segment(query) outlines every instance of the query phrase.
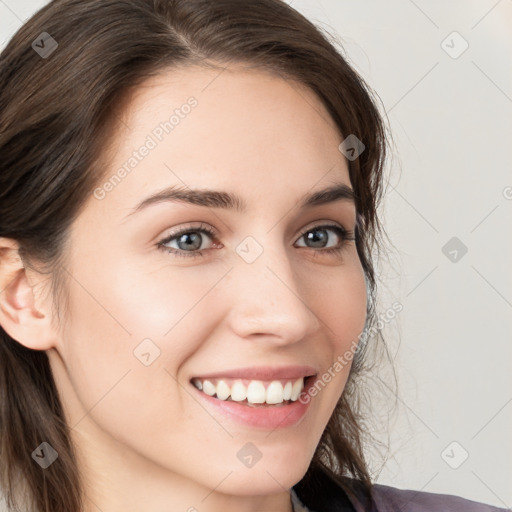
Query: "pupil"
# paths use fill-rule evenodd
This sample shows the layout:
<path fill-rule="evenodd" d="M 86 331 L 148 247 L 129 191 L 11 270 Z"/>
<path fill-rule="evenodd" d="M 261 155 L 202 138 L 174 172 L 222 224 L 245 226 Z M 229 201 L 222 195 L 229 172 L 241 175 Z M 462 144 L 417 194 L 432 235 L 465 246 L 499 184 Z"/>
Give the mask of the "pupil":
<path fill-rule="evenodd" d="M 325 242 L 325 230 L 315 229 L 317 230 L 311 231 L 308 235 L 308 240 L 313 242 L 315 244 L 322 241 L 323 238 Z M 315 233 L 322 233 L 322 235 L 320 236 L 315 235 Z M 323 247 L 322 243 L 321 245 L 320 243 L 319 247 Z"/>
<path fill-rule="evenodd" d="M 200 236 L 196 233 L 189 233 L 181 236 L 179 240 L 179 244 L 183 242 L 189 238 L 195 239 L 195 245 L 193 241 L 192 245 L 188 243 L 184 242 L 186 243 L 186 247 L 190 248 L 195 249 L 199 248 L 201 244 L 200 241 Z"/>

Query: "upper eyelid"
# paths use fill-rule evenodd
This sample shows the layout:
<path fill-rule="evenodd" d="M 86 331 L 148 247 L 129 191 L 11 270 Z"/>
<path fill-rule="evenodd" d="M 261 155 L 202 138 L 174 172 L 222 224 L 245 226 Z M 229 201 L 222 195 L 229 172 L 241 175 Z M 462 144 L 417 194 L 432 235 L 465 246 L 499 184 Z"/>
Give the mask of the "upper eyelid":
<path fill-rule="evenodd" d="M 210 236 L 218 236 L 218 231 L 214 228 L 202 222 L 199 226 L 187 226 L 179 228 L 165 236 L 159 239 L 164 242 L 170 239 L 174 239 L 176 237 L 189 232 L 204 231 Z"/>
<path fill-rule="evenodd" d="M 304 229 L 300 231 L 300 235 L 298 236 L 302 236 L 307 232 L 313 229 L 324 227 L 331 229 L 335 227 L 341 228 L 342 229 L 346 231 L 350 231 L 349 228 L 348 228 L 344 226 L 340 223 L 335 221 L 330 221 L 324 220 L 322 221 L 316 221 L 316 222 L 312 224 L 308 224 Z"/>
<path fill-rule="evenodd" d="M 177 229 L 165 237 L 164 238 L 175 236 L 190 231 L 202 231 L 200 230 L 210 231 L 216 235 L 218 235 L 218 230 L 207 224 L 201 221 L 200 225 L 195 226 L 185 226 Z M 311 229 L 327 225 L 335 225 L 348 231 L 351 228 L 348 228 L 338 221 L 323 219 L 325 220 L 312 221 L 312 223 L 308 223 L 299 233 L 303 234 Z"/>

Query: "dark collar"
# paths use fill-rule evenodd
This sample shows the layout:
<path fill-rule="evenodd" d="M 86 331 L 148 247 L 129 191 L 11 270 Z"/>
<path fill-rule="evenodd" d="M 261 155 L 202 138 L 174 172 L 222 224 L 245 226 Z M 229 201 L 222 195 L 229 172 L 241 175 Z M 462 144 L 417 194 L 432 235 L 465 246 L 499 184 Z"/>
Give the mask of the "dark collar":
<path fill-rule="evenodd" d="M 309 508 L 313 512 L 377 512 L 375 508 L 372 508 L 371 502 L 367 496 L 360 481 L 348 477 L 336 475 L 324 467 L 310 469 L 305 477 L 293 487 L 297 495 L 304 505 Z"/>

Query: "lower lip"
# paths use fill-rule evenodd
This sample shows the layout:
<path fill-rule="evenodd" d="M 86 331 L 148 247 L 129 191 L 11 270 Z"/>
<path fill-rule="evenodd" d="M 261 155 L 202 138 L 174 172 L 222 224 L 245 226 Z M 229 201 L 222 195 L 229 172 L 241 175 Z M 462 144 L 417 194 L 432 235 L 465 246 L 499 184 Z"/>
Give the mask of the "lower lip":
<path fill-rule="evenodd" d="M 307 397 L 307 403 L 301 403 L 300 396 L 304 397 L 308 391 L 317 382 L 317 377 L 309 379 L 297 400 L 287 405 L 272 405 L 257 407 L 252 407 L 235 401 L 221 400 L 211 396 L 199 390 L 192 383 L 191 385 L 198 395 L 209 404 L 218 408 L 225 414 L 236 421 L 254 427 L 265 429 L 273 429 L 289 427 L 295 425 L 303 418 L 309 407 L 311 401 L 311 397 Z"/>

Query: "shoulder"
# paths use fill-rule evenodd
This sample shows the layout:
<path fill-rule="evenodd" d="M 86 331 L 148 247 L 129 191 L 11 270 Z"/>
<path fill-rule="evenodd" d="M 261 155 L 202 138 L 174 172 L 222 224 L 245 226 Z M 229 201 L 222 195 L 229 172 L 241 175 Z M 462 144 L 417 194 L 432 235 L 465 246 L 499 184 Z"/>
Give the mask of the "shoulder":
<path fill-rule="evenodd" d="M 503 512 L 511 509 L 501 508 L 463 498 L 458 496 L 446 494 L 441 494 L 414 490 L 402 489 L 375 483 L 372 487 L 372 493 L 376 508 L 376 512 L 395 512 L 399 510 L 406 512 Z"/>
<path fill-rule="evenodd" d="M 510 509 L 501 508 L 453 495 L 443 494 L 399 488 L 375 483 L 371 487 L 371 500 L 360 480 L 346 476 L 336 475 L 326 468 L 322 467 L 310 471 L 308 477 L 294 487 L 294 498 L 300 499 L 299 505 L 305 506 L 306 512 L 474 512 L 510 512 Z M 304 510 L 298 507 L 299 512 Z"/>

